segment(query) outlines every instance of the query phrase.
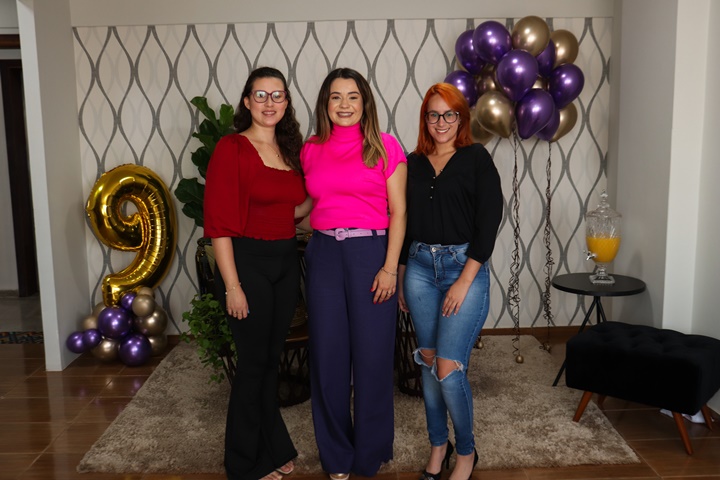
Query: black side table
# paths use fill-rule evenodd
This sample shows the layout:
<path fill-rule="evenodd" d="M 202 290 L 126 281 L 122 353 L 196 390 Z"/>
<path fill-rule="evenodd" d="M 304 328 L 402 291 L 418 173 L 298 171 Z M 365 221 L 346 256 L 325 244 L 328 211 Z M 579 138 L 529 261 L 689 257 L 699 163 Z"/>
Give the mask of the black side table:
<path fill-rule="evenodd" d="M 589 280 L 590 272 L 585 273 L 577 273 L 558 275 L 552 281 L 553 287 L 559 290 L 585 296 L 593 296 L 593 301 L 585 316 L 583 321 L 580 326 L 578 333 L 581 333 L 590 319 L 593 310 L 596 309 L 597 323 L 603 322 L 607 320 L 601 301 L 601 297 L 626 296 L 635 295 L 646 291 L 646 284 L 641 280 L 636 278 L 613 273 L 611 276 L 615 279 L 615 283 L 611 285 L 594 284 Z M 565 369 L 565 363 L 564 361 L 552 386 L 556 386 Z"/>

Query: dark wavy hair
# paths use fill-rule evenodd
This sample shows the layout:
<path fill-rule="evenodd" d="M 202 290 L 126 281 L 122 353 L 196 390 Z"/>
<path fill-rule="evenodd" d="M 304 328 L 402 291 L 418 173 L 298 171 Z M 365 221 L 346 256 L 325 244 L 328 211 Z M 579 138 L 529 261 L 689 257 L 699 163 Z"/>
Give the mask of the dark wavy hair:
<path fill-rule="evenodd" d="M 418 141 L 414 153 L 426 155 L 434 153 L 436 148 L 434 141 L 429 132 L 429 128 L 425 120 L 425 116 L 427 112 L 427 106 L 431 98 L 435 95 L 440 96 L 448 105 L 453 110 L 459 112 L 459 121 L 457 135 L 454 144 L 456 149 L 469 145 L 473 143 L 470 126 L 470 111 L 466 100 L 462 93 L 453 85 L 446 83 L 439 83 L 430 87 L 426 93 L 421 106 L 420 115 Z"/>
<path fill-rule="evenodd" d="M 371 88 L 366 79 L 358 71 L 348 68 L 337 68 L 327 75 L 320 89 L 315 110 L 317 143 L 324 143 L 329 139 L 333 126 L 328 113 L 328 107 L 331 91 L 331 86 L 333 81 L 340 78 L 354 80 L 358 88 L 363 101 L 363 112 L 360 122 L 364 137 L 363 146 L 363 161 L 366 166 L 371 168 L 378 164 L 379 159 L 384 161 L 383 170 L 387 165 L 387 153 L 382 140 L 376 106 Z"/>
<path fill-rule="evenodd" d="M 250 97 L 255 81 L 262 78 L 276 78 L 282 81 L 283 87 L 286 92 L 287 106 L 283 118 L 275 125 L 275 133 L 278 145 L 285 163 L 295 171 L 301 172 L 299 156 L 303 141 L 303 137 L 300 131 L 299 123 L 296 118 L 291 95 L 284 75 L 277 69 L 270 67 L 260 67 L 251 72 L 243 89 L 241 98 L 234 117 L 234 126 L 238 134 L 246 130 L 252 125 L 252 115 L 244 103 L 244 99 Z"/>

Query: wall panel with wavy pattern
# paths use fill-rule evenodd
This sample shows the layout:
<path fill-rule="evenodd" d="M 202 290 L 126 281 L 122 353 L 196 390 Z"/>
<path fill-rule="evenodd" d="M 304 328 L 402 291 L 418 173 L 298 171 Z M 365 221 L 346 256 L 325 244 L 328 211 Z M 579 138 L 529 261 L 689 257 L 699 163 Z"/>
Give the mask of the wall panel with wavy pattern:
<path fill-rule="evenodd" d="M 367 77 L 375 92 L 382 129 L 395 135 L 407 151 L 415 148 L 419 107 L 425 90 L 455 68 L 454 47 L 458 34 L 488 19 L 290 22 L 276 23 L 78 27 L 74 29 L 81 150 L 86 196 L 101 174 L 121 164 L 136 163 L 154 170 L 173 191 L 180 178 L 198 176 L 189 154 L 199 145 L 191 136 L 199 121 L 188 99 L 203 94 L 214 107 L 222 103 L 237 104 L 246 76 L 256 66 L 271 65 L 287 73 L 299 122 L 306 137 L 313 132 L 313 110 L 319 86 L 327 72 L 340 65 L 355 68 Z M 511 206 L 514 200 L 513 173 L 516 163 L 519 206 L 519 319 L 521 327 L 547 325 L 543 311 L 547 251 L 543 236 L 547 206 L 545 192 L 548 185 L 552 193 L 550 243 L 555 273 L 586 271 L 592 267 L 584 259 L 584 212 L 596 205 L 606 180 L 610 86 L 608 76 L 612 23 L 610 18 L 546 18 L 551 29 L 566 29 L 574 33 L 581 45 L 576 63 L 585 74 L 585 88 L 576 103 L 580 117 L 574 130 L 552 145 L 533 137 L 514 146 L 512 139 L 494 139 L 488 144 L 503 181 L 505 213 L 492 262 L 491 310 L 486 327 L 511 327 L 514 321 L 507 305 L 511 255 L 515 245 Z M 194 262 L 196 241 L 203 233 L 179 212 L 179 243 L 172 269 L 156 293 L 173 320 L 168 332 L 184 329 L 180 316 L 197 290 Z M 96 240 L 88 227 L 88 256 L 91 266 L 90 278 L 96 280 L 89 295 L 97 302 L 101 297 L 100 286 L 103 275 L 123 269 L 133 258 L 128 254 L 110 250 Z M 552 291 L 551 306 L 556 326 L 581 322 L 585 305 L 574 296 Z M 515 19 L 496 19 L 511 29 Z"/>

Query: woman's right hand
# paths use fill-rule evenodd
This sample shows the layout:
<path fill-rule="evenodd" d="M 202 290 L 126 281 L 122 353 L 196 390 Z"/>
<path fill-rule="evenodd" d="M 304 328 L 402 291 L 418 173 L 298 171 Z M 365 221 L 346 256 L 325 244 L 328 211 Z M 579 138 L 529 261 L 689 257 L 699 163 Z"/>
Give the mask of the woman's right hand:
<path fill-rule="evenodd" d="M 249 311 L 249 307 L 246 296 L 240 285 L 237 286 L 237 287 L 227 292 L 226 297 L 226 304 L 228 315 L 241 320 L 247 318 Z"/>

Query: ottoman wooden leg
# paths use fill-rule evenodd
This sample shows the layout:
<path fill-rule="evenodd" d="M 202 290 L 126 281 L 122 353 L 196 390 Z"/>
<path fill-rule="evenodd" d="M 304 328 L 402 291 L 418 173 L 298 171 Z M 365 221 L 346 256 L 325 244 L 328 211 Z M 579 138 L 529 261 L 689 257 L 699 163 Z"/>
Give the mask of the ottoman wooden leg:
<path fill-rule="evenodd" d="M 573 419 L 574 422 L 578 422 L 592 397 L 593 392 L 589 391 L 585 391 L 580 401 Z"/>
<path fill-rule="evenodd" d="M 702 412 L 707 426 L 710 430 L 713 430 L 713 422 L 712 415 L 708 406 L 704 405 L 701 409 Z"/>
<path fill-rule="evenodd" d="M 673 417 L 678 428 L 681 437 L 688 455 L 692 455 L 693 451 L 687 431 L 684 421 L 683 415 L 677 412 L 673 412 Z"/>

